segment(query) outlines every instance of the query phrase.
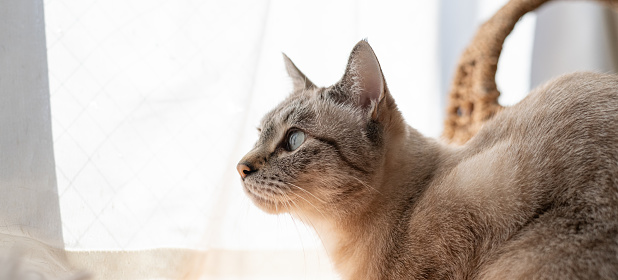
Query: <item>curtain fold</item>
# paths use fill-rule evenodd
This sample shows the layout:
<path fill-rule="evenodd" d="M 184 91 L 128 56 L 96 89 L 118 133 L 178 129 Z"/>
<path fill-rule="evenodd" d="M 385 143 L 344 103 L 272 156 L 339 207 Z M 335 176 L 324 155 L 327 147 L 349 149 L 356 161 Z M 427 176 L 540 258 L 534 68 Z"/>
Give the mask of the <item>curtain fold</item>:
<path fill-rule="evenodd" d="M 9 0 L 0 4 L 0 92 L 0 234 L 6 234 L 32 238 L 62 249 L 64 245 L 63 240 L 55 172 L 50 112 L 46 43 L 43 10 L 43 2 L 39 0 Z M 2 241 L 6 241 L 6 235 L 2 235 Z"/>

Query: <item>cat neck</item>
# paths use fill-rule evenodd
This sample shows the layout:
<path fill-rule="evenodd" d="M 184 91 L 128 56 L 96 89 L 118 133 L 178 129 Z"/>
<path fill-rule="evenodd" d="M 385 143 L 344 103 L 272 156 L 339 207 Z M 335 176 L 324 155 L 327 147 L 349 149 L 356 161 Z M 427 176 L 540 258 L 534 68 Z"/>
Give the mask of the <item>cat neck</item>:
<path fill-rule="evenodd" d="M 406 125 L 390 131 L 389 136 L 386 140 L 386 150 L 383 162 L 371 181 L 371 187 L 377 192 L 368 199 L 358 204 L 353 210 L 340 212 L 332 218 L 317 217 L 312 223 L 339 272 L 347 279 L 369 279 L 374 277 L 379 278 L 386 264 L 381 264 L 375 260 L 380 259 L 380 255 L 386 255 L 393 246 L 392 232 L 401 227 L 398 223 L 403 222 L 403 218 L 422 194 L 438 169 L 446 148 L 433 139 L 426 138 L 414 129 Z"/>

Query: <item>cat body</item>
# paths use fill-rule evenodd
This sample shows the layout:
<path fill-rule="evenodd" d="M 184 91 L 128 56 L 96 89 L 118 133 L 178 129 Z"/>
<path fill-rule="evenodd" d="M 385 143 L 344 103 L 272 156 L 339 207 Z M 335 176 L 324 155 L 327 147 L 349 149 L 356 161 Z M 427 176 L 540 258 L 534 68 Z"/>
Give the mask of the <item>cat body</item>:
<path fill-rule="evenodd" d="M 286 56 L 286 66 L 294 82 L 294 93 L 263 118 L 259 141 L 238 165 L 245 191 L 257 206 L 270 213 L 288 212 L 315 228 L 340 274 L 346 279 L 526 279 L 530 278 L 571 279 L 618 279 L 618 76 L 579 72 L 563 76 L 534 90 L 517 105 L 505 109 L 485 124 L 475 137 L 463 146 L 454 147 L 423 136 L 405 123 L 387 87 L 375 54 L 366 41 L 360 41 L 353 50 L 343 78 L 333 86 L 323 88 L 314 86 Z"/>

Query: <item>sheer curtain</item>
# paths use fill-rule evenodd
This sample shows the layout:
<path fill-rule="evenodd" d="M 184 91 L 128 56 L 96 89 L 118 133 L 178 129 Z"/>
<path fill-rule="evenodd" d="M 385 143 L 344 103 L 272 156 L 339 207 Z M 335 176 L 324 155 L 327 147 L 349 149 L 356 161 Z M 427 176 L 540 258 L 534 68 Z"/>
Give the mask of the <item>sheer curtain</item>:
<path fill-rule="evenodd" d="M 0 48 L 2 56 L 36 60 L 38 88 L 22 88 L 30 95 L 21 95 L 0 78 L 2 109 L 2 177 L 21 173 L 7 167 L 20 160 L 27 160 L 22 170 L 36 178 L 47 178 L 43 187 L 22 179 L 22 185 L 31 186 L 41 198 L 26 193 L 16 185 L 3 181 L 0 189 L 11 196 L 0 197 L 11 201 L 22 196 L 32 198 L 21 203 L 25 209 L 44 201 L 39 212 L 22 212 L 0 203 L 7 220 L 0 222 L 0 233 L 14 234 L 16 229 L 32 220 L 45 222 L 42 232 L 56 239 L 28 232 L 24 234 L 55 248 L 64 246 L 67 252 L 58 259 L 76 268 L 90 271 L 95 279 L 175 279 L 180 277 L 211 279 L 337 279 L 320 242 L 311 229 L 285 215 L 272 216 L 261 213 L 243 194 L 234 165 L 258 138 L 255 129 L 260 117 L 287 95 L 291 87 L 282 63 L 281 51 L 286 53 L 316 84 L 325 86 L 336 82 L 342 75 L 349 51 L 359 39 L 368 38 L 380 61 L 390 89 L 407 121 L 425 135 L 440 136 L 445 96 L 457 58 L 478 26 L 505 1 L 476 0 L 408 1 L 301 1 L 81 0 L 12 1 L 0 3 L 1 17 L 31 22 L 35 33 L 17 29 L 17 21 L 0 26 L 0 34 L 16 47 L 9 50 Z M 507 40 L 499 66 L 498 83 L 504 104 L 513 104 L 522 98 L 545 70 L 530 58 L 547 59 L 552 42 L 543 42 L 539 35 L 559 28 L 535 24 L 558 19 L 539 13 L 525 16 Z M 600 56 L 599 47 L 616 54 L 615 40 L 607 40 L 616 29 L 604 21 L 613 16 L 593 4 L 577 19 L 605 26 L 608 35 L 599 35 L 583 50 L 574 51 Z M 32 165 L 28 152 L 17 149 L 11 137 L 39 140 L 41 165 Z M 28 48 L 14 34 L 37 35 L 38 48 Z M 3 74 L 11 73 L 19 63 L 2 60 Z M 31 128 L 26 135 L 6 133 L 25 126 Z M 29 17 L 18 16 L 16 9 L 30 12 Z M 616 71 L 611 64 L 602 67 L 599 71 Z M 28 74 L 18 79 L 21 84 L 29 83 Z M 18 96 L 29 99 L 25 102 L 14 99 Z M 32 104 L 26 109 L 17 104 Z M 26 121 L 36 119 L 36 126 Z"/>

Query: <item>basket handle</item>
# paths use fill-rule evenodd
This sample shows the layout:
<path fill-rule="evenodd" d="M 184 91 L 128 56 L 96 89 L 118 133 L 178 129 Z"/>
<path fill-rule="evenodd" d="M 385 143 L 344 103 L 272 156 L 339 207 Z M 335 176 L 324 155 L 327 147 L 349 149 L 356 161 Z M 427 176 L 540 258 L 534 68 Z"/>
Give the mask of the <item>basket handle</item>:
<path fill-rule="evenodd" d="M 480 128 L 482 124 L 503 108 L 498 102 L 499 92 L 496 85 L 495 78 L 498 62 L 504 41 L 513 29 L 518 20 L 526 13 L 534 10 L 549 0 L 511 0 L 495 13 L 488 21 L 481 25 L 475 36 L 460 58 L 458 63 L 449 95 L 443 138 L 448 141 L 455 144 L 463 144 L 473 136 Z M 595 0 L 613 7 L 618 12 L 618 0 Z"/>

